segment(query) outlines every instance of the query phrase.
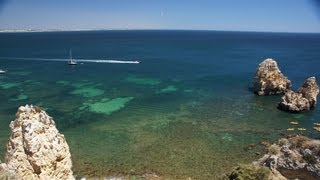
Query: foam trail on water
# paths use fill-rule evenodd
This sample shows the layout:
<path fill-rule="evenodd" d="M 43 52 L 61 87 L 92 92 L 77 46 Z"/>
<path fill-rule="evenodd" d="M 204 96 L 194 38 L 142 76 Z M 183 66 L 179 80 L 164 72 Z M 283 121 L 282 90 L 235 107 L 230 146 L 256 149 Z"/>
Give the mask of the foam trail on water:
<path fill-rule="evenodd" d="M 91 59 L 73 59 L 78 62 L 95 63 L 108 63 L 125 64 L 139 64 L 140 62 L 141 61 L 133 60 L 109 60 Z M 39 61 L 53 61 L 64 62 L 69 60 L 69 59 L 51 58 L 32 58 L 14 57 L 0 57 L 0 59 L 4 59 L 21 60 Z"/>

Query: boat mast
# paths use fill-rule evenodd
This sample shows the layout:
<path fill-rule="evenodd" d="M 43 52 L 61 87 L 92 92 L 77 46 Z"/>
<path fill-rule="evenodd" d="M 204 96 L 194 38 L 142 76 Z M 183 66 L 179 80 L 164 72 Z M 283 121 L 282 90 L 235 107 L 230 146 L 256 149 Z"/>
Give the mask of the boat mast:
<path fill-rule="evenodd" d="M 70 61 L 72 61 L 72 50 L 70 48 Z"/>

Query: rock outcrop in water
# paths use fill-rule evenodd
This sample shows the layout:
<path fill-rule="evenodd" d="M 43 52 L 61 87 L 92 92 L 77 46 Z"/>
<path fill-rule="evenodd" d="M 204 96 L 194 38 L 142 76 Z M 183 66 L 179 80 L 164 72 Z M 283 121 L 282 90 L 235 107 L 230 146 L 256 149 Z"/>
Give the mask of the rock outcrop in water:
<path fill-rule="evenodd" d="M 259 64 L 259 66 L 256 72 L 254 84 L 254 92 L 259 95 L 272 95 L 283 94 L 291 87 L 291 83 L 286 76 L 283 75 L 278 67 L 277 63 L 274 59 L 268 58 Z"/>
<path fill-rule="evenodd" d="M 38 107 L 26 105 L 20 107 L 16 115 L 16 119 L 9 124 L 12 132 L 6 147 L 5 163 L 0 165 L 0 171 L 2 172 L 13 173 L 16 179 L 74 179 L 72 169 L 71 171 L 72 165 L 71 156 L 69 151 L 69 147 L 63 135 L 59 133 L 52 118 L 44 111 Z"/>
<path fill-rule="evenodd" d="M 316 79 L 315 77 L 310 77 L 304 82 L 303 86 L 299 88 L 297 92 L 293 92 L 292 90 L 287 91 L 283 97 L 282 97 L 278 107 L 282 110 L 292 112 L 297 112 L 308 111 L 316 105 L 317 100 L 317 96 L 319 93 L 319 88 L 317 84 Z"/>

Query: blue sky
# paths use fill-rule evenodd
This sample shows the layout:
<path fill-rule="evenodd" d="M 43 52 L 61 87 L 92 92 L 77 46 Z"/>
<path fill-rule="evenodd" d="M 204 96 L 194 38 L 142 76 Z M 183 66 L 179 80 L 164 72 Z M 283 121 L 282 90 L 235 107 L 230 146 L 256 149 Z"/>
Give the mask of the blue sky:
<path fill-rule="evenodd" d="M 39 29 L 144 29 L 182 29 L 205 30 L 258 31 L 289 32 L 320 32 L 320 13 L 317 13 L 320 9 L 315 7 L 316 3 L 312 3 L 312 0 L 270 0 L 266 1 L 258 0 L 0 0 L 0 29 L 24 29 L 28 28 Z"/>

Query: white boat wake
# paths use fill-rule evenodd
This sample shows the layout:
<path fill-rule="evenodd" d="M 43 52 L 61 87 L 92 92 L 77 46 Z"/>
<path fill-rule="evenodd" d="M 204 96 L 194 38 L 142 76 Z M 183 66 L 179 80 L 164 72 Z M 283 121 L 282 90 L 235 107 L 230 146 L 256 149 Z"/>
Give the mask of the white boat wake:
<path fill-rule="evenodd" d="M 94 59 L 75 59 L 75 61 L 82 63 L 86 62 L 87 63 L 105 63 L 122 64 L 138 64 L 142 61 L 134 60 L 112 60 Z M 39 61 L 51 61 L 66 62 L 70 60 L 68 59 L 50 58 L 32 58 L 14 57 L 0 57 L 0 59 L 4 59 L 19 60 Z"/>

